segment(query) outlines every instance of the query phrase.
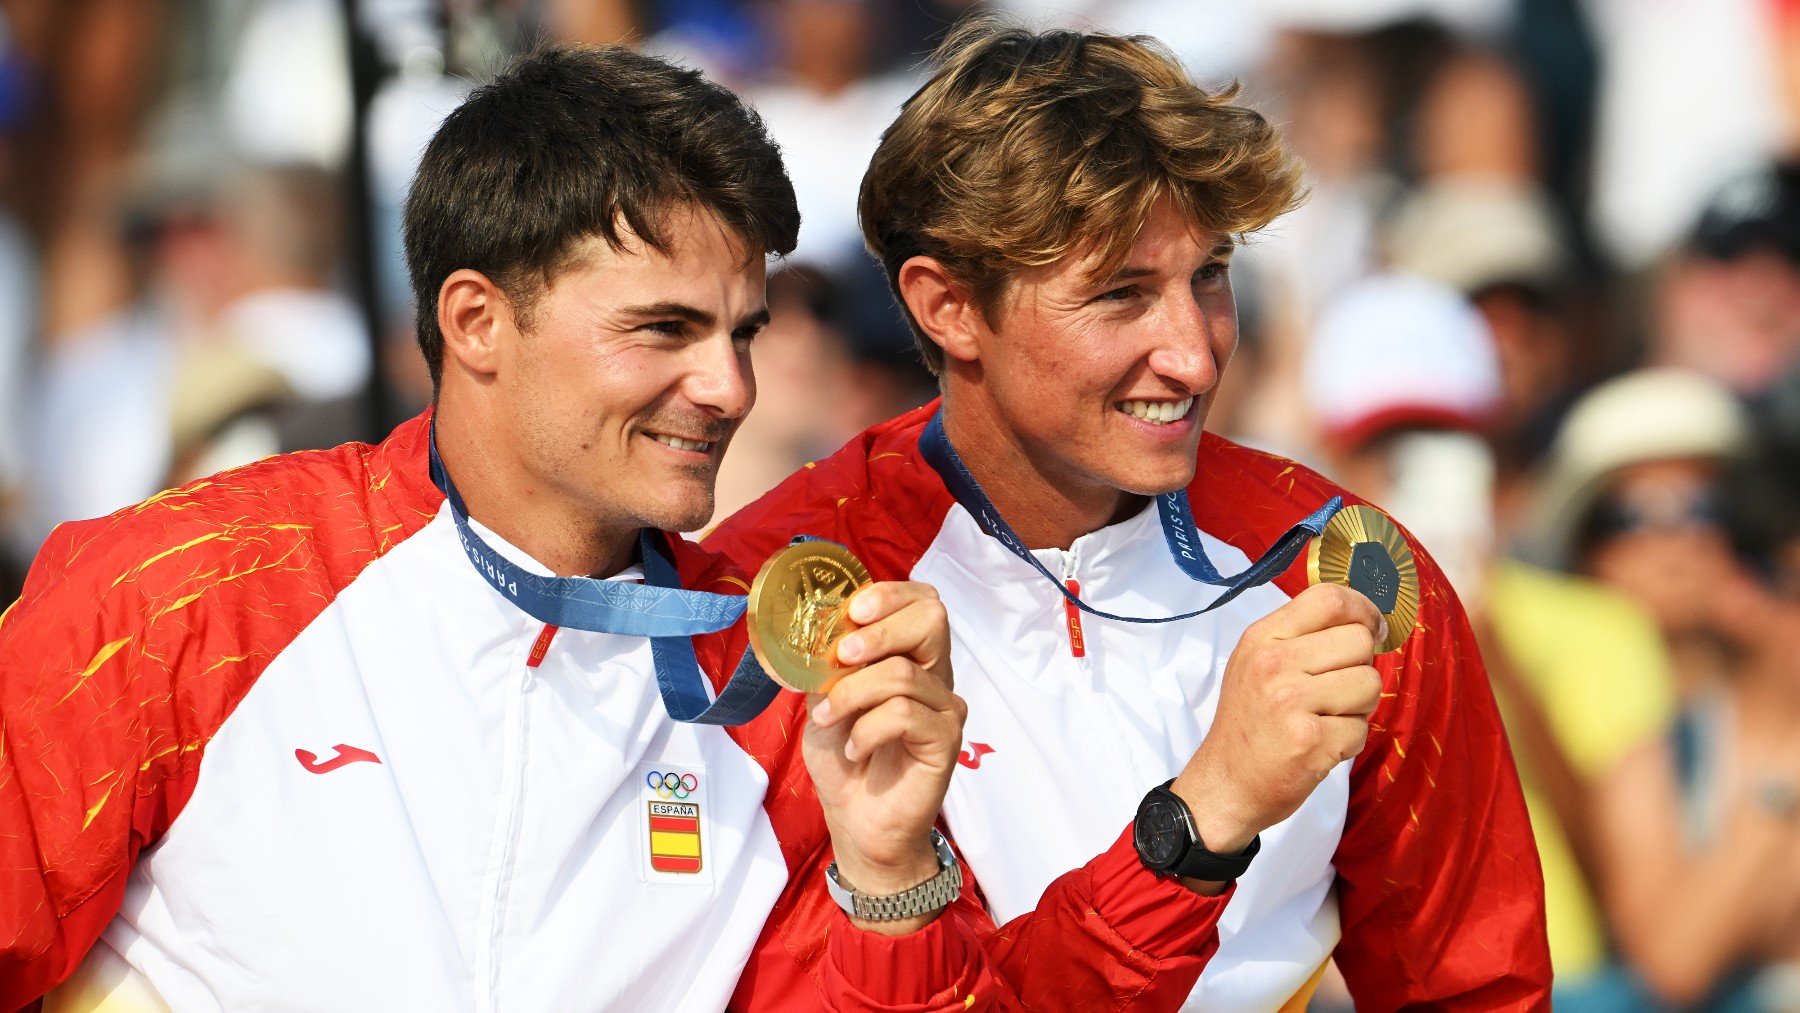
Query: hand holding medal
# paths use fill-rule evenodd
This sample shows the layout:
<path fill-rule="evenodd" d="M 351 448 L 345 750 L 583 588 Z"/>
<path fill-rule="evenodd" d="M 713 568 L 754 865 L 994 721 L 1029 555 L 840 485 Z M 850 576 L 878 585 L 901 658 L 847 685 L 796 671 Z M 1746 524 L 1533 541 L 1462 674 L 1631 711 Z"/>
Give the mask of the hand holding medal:
<path fill-rule="evenodd" d="M 896 895 L 935 877 L 940 870 L 929 832 L 942 805 L 961 742 L 967 705 L 951 691 L 950 639 L 946 613 L 933 588 L 917 582 L 876 582 L 848 549 L 827 540 L 797 541 L 767 561 L 752 584 L 745 614 L 754 655 L 774 681 L 808 695 L 803 754 L 824 812 L 841 881 L 867 895 Z M 896 935 L 922 927 L 928 916 L 864 925 L 875 931 Z"/>

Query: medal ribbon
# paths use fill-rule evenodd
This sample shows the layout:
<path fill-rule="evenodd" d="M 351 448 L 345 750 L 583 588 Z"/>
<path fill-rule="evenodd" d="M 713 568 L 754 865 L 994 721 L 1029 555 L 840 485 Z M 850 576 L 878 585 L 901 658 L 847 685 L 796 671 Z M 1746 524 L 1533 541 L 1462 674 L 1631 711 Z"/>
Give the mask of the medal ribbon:
<path fill-rule="evenodd" d="M 1222 576 L 1206 555 L 1185 488 L 1155 497 L 1165 538 L 1176 564 L 1194 581 L 1225 588 L 1224 592 L 1205 608 L 1167 617 L 1139 617 L 1111 614 L 1088 605 L 1039 562 L 998 512 L 947 437 L 941 406 L 925 427 L 918 441 L 922 456 L 939 475 L 957 502 L 969 512 L 981 529 L 1039 572 L 1072 606 L 1100 618 L 1129 623 L 1156 624 L 1190 619 L 1225 605 L 1250 588 L 1267 583 L 1285 571 L 1342 506 L 1342 498 L 1335 496 L 1285 533 L 1265 553 L 1242 572 L 1230 577 Z"/>
<path fill-rule="evenodd" d="M 471 526 L 466 508 L 438 454 L 434 426 L 430 436 L 430 474 L 446 497 L 462 545 L 476 571 L 522 611 L 538 621 L 558 627 L 650 638 L 656 681 L 666 709 L 675 721 L 719 725 L 742 725 L 760 714 L 779 692 L 747 647 L 718 699 L 709 701 L 706 676 L 701 672 L 691 637 L 726 629 L 743 617 L 748 598 L 682 589 L 676 568 L 659 532 L 640 530 L 639 547 L 646 578 L 644 584 L 579 577 L 568 578 L 536 574 L 516 565 L 484 542 Z"/>

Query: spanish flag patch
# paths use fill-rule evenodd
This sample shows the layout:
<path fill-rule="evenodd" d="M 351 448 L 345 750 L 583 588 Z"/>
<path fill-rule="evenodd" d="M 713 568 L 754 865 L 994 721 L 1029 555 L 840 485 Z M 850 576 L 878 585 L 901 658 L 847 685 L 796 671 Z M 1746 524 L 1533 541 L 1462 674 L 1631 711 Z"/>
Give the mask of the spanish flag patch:
<path fill-rule="evenodd" d="M 698 803 L 685 802 L 649 801 L 649 851 L 651 868 L 657 872 L 690 874 L 700 872 L 703 864 L 700 812 Z"/>

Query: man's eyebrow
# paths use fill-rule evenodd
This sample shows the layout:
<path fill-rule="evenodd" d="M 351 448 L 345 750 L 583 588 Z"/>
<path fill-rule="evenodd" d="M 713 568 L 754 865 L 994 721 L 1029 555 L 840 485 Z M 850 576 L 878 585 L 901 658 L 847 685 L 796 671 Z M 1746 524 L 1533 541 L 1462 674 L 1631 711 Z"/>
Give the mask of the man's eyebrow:
<path fill-rule="evenodd" d="M 649 318 L 662 317 L 676 317 L 703 328 L 710 328 L 717 321 L 713 313 L 680 302 L 665 301 L 657 303 L 626 307 L 621 311 L 628 316 Z"/>
<path fill-rule="evenodd" d="M 1110 285 L 1143 277 L 1155 275 L 1157 271 L 1153 268 L 1145 266 L 1125 266 L 1103 279 L 1102 284 Z"/>
<path fill-rule="evenodd" d="M 734 330 L 742 330 L 752 328 L 761 328 L 769 324 L 771 317 L 770 310 L 766 306 L 744 317 Z"/>
<path fill-rule="evenodd" d="M 1111 285 L 1157 274 L 1156 269 L 1146 266 L 1133 266 L 1127 265 L 1102 280 L 1100 284 Z M 1217 244 L 1209 253 L 1209 259 L 1230 259 L 1236 248 L 1236 244 L 1228 240 Z"/>

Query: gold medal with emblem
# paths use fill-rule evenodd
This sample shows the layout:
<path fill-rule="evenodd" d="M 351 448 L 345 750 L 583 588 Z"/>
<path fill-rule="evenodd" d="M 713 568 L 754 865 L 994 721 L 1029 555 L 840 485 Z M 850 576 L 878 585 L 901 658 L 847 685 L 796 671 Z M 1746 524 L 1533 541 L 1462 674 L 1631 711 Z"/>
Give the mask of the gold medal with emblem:
<path fill-rule="evenodd" d="M 1382 511 L 1361 504 L 1340 509 L 1308 547 L 1308 575 L 1311 583 L 1332 582 L 1353 588 L 1368 597 L 1386 617 L 1388 636 L 1377 648 L 1377 654 L 1395 650 L 1409 638 L 1416 623 L 1420 605 L 1418 575 L 1412 550 L 1396 524 Z"/>
<path fill-rule="evenodd" d="M 793 544 L 767 561 L 755 578 L 748 597 L 747 615 L 750 643 L 764 670 L 782 686 L 804 693 L 824 693 L 850 669 L 836 661 L 836 643 L 854 628 L 847 611 L 849 597 L 872 580 L 863 564 L 843 546 L 820 539 Z"/>

